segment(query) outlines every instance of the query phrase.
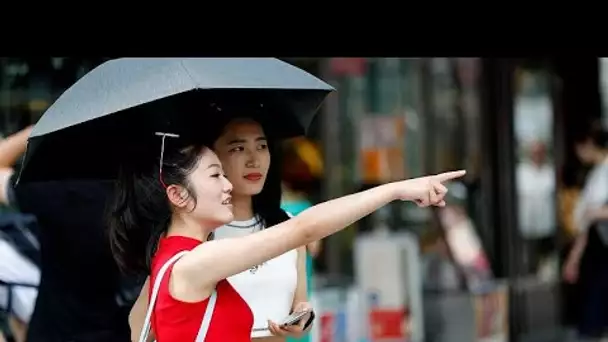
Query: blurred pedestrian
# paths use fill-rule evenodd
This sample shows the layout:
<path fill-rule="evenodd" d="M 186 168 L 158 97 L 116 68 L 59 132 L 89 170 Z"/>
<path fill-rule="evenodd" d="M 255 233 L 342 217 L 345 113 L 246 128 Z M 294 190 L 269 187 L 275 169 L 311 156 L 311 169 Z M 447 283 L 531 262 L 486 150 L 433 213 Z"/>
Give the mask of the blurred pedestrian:
<path fill-rule="evenodd" d="M 4 325 L 12 331 L 7 333 L 19 341 L 24 341 L 34 308 L 38 292 L 37 288 L 40 281 L 40 270 L 36 264 L 20 251 L 19 247 L 9 235 L 2 231 L 0 237 L 0 305 L 8 314 L 8 323 Z M 26 148 L 23 143 L 30 131 L 31 126 L 1 141 L 0 144 L 0 166 L 14 164 Z M 11 296 L 11 303 L 8 303 L 9 291 Z M 15 215 L 5 213 L 1 215 Z"/>
<path fill-rule="evenodd" d="M 14 186 L 17 174 L 13 168 L 14 160 L 24 152 L 30 127 L 0 142 L 0 202 L 11 206 L 24 213 L 34 214 L 40 227 L 41 262 L 41 278 L 34 310 L 28 329 L 27 340 L 31 342 L 41 341 L 50 342 L 80 341 L 84 342 L 103 341 L 131 341 L 127 318 L 130 305 L 121 305 L 118 301 L 124 281 L 112 256 L 103 222 L 106 201 L 111 191 L 111 183 L 100 181 L 68 181 L 36 182 Z M 85 149 L 77 152 L 86 153 Z"/>
<path fill-rule="evenodd" d="M 547 157 L 546 144 L 542 141 L 535 140 L 526 145 L 526 156 L 517 166 L 516 174 L 518 195 L 518 207 L 520 233 L 525 246 L 523 258 L 526 272 L 535 273 L 542 269 L 543 262 L 551 255 L 554 249 L 555 219 L 555 199 L 556 195 L 555 178 L 555 170 L 549 162 Z"/>
<path fill-rule="evenodd" d="M 576 239 L 565 262 L 563 272 L 564 279 L 570 283 L 578 283 L 581 310 L 578 319 L 577 329 L 580 336 L 584 338 L 599 338 L 603 336 L 608 324 L 608 258 L 608 228 L 606 224 L 608 220 L 608 151 L 606 147 L 607 135 L 600 127 L 594 126 L 587 133 L 576 141 L 576 152 L 581 162 L 593 166 L 586 179 L 584 187 L 576 204 L 573 217 L 577 232 Z"/>

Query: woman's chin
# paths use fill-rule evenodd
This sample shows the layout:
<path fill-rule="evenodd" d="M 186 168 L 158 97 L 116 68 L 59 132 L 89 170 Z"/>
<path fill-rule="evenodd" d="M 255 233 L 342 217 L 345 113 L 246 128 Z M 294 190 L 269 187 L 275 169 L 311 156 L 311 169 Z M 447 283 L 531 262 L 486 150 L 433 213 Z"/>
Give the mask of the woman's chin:
<path fill-rule="evenodd" d="M 234 221 L 234 215 L 231 207 L 230 211 L 225 214 L 222 221 L 222 224 L 227 224 L 233 221 Z"/>

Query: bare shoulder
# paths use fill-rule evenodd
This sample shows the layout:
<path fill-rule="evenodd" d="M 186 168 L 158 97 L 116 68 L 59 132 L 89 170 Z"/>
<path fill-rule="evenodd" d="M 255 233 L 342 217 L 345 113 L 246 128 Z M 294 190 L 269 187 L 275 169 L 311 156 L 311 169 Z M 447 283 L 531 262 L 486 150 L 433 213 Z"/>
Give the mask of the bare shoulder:
<path fill-rule="evenodd" d="M 181 259 L 176 262 L 171 270 L 169 282 L 169 291 L 172 297 L 180 301 L 192 303 L 204 300 L 209 297 L 215 284 L 205 282 L 201 283 L 200 279 L 197 275 L 197 268 L 191 267 L 192 263 L 188 258 L 188 253 L 181 258 Z"/>

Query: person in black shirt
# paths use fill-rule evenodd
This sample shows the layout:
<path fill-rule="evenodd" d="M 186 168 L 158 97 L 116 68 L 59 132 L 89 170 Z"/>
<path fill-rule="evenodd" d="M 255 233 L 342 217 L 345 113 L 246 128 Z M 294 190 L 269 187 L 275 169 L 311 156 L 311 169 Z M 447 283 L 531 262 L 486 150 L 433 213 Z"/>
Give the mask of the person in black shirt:
<path fill-rule="evenodd" d="M 112 189 L 112 182 L 77 180 L 27 183 L 14 187 L 17 175 L 1 156 L 13 156 L 24 152 L 27 135 L 20 132 L 0 142 L 0 202 L 16 207 L 19 211 L 35 215 L 40 229 L 41 263 L 41 277 L 36 304 L 28 329 L 27 341 L 80 341 L 84 342 L 103 341 L 130 341 L 128 314 L 132 303 L 120 296 L 125 280 L 122 276 L 112 256 L 103 219 L 106 201 Z"/>

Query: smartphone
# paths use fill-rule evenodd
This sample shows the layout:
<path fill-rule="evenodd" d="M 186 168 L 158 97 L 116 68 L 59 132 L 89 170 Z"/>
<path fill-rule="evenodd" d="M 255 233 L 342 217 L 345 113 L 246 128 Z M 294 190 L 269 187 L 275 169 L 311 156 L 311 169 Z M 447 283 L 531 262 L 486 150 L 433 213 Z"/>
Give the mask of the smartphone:
<path fill-rule="evenodd" d="M 294 325 L 298 324 L 301 319 L 305 316 L 311 312 L 311 310 L 302 310 L 304 311 L 295 312 L 286 317 L 279 325 L 281 326 L 285 326 Z"/>

